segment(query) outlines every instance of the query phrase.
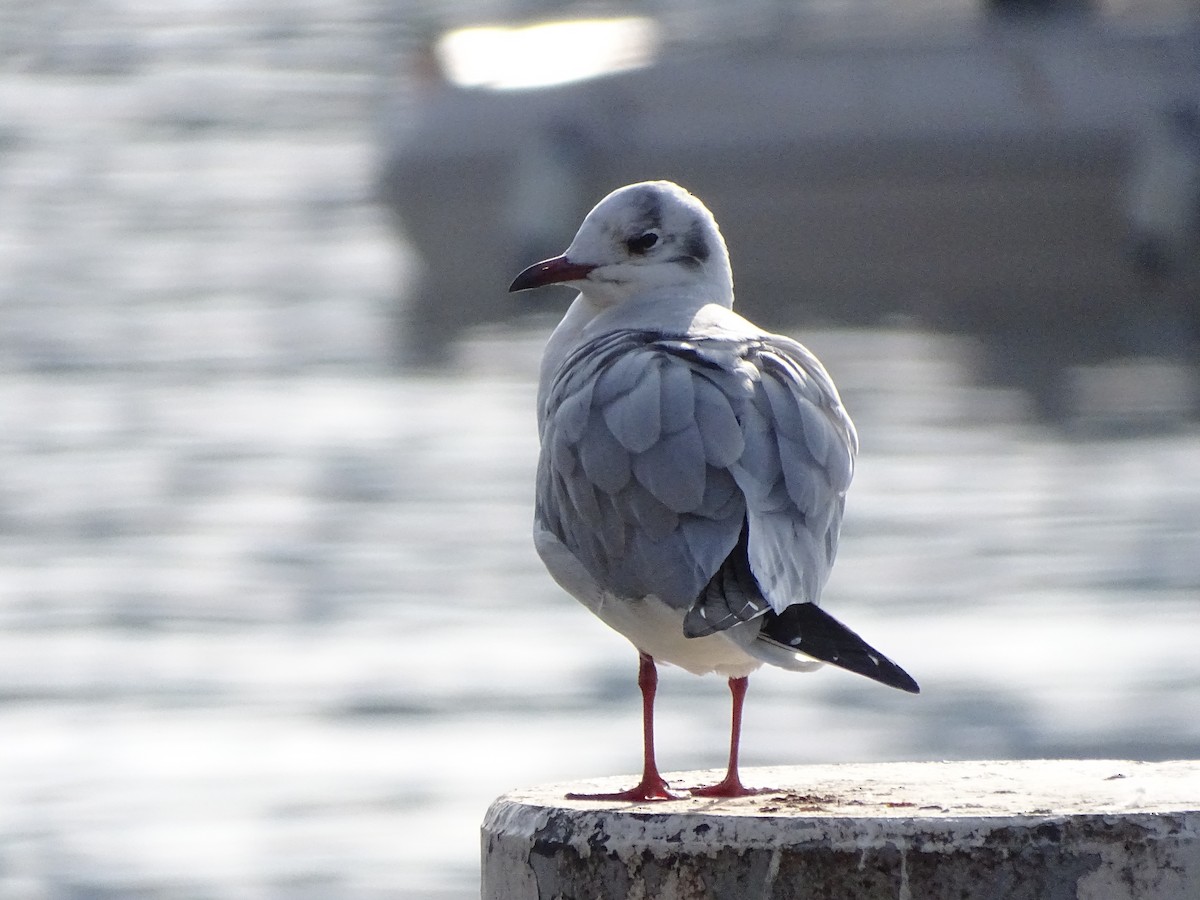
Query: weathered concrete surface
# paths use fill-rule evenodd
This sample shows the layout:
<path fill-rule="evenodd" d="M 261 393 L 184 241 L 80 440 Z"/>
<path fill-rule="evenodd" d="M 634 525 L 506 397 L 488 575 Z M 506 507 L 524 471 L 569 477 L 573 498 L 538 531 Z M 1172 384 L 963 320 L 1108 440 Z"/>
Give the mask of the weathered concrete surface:
<path fill-rule="evenodd" d="M 1098 760 L 1041 760 L 871 764 L 751 769 L 743 772 L 746 784 L 774 789 L 738 800 L 695 799 L 639 804 L 565 800 L 567 791 L 613 791 L 634 783 L 631 776 L 555 785 L 507 794 L 491 805 L 482 828 L 483 900 L 642 900 L 744 900 L 874 900 L 1195 900 L 1200 897 L 1200 761 L 1144 762 Z M 667 776 L 674 787 L 714 782 L 721 772 L 691 772 Z"/>

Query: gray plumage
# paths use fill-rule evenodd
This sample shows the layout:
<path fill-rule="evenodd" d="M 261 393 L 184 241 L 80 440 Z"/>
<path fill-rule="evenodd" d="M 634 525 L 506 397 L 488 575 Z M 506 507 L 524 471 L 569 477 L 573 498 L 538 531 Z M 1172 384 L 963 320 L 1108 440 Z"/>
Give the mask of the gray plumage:
<path fill-rule="evenodd" d="M 537 478 L 537 517 L 602 587 L 621 597 L 655 596 L 684 611 L 705 603 L 704 588 L 736 545 L 744 523 L 748 520 L 751 570 L 769 585 L 765 597 L 778 612 L 795 602 L 816 602 L 831 566 L 855 449 L 854 431 L 823 371 L 808 353 L 793 342 L 767 335 L 753 341 L 661 335 L 644 331 L 614 331 L 587 342 L 570 355 L 548 387 L 542 429 L 545 446 Z M 782 529 L 790 549 L 782 553 L 771 533 Z"/>

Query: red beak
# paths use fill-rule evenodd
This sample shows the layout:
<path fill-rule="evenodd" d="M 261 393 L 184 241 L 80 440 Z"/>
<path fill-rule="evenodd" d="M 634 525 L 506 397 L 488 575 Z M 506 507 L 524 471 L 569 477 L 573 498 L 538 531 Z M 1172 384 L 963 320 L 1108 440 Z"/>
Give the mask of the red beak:
<path fill-rule="evenodd" d="M 575 281 L 584 279 L 596 266 L 572 263 L 564 255 L 539 262 L 521 272 L 514 280 L 509 288 L 509 292 L 515 292 L 553 284 Z"/>

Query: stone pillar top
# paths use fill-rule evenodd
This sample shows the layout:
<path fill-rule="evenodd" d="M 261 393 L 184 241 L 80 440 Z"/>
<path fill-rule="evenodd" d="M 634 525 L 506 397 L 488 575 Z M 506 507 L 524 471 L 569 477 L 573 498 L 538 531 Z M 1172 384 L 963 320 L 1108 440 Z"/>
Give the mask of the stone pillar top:
<path fill-rule="evenodd" d="M 636 775 L 517 790 L 494 801 L 483 824 L 483 900 L 555 900 L 559 898 L 687 900 L 960 900 L 964 897 L 1026 900 L 1195 900 L 1200 896 L 1200 761 L 1025 760 L 824 765 L 743 770 L 745 785 L 771 789 L 738 799 L 689 798 L 671 801 L 632 803 L 565 799 L 568 792 L 614 792 L 635 783 Z M 721 771 L 667 774 L 672 790 L 715 781 Z"/>

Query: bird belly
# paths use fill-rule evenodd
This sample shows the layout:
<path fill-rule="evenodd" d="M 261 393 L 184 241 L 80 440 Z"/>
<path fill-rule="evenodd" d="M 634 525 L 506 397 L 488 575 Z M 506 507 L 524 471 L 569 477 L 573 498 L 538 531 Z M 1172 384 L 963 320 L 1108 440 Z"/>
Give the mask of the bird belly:
<path fill-rule="evenodd" d="M 535 547 L 551 575 L 559 585 L 608 625 L 657 661 L 675 665 L 695 674 L 717 673 L 726 677 L 743 677 L 761 666 L 764 661 L 744 650 L 741 641 L 747 644 L 754 640 L 760 625 L 756 622 L 744 623 L 728 630 L 697 638 L 686 638 L 683 633 L 684 610 L 671 607 L 655 596 L 633 599 L 619 597 L 606 590 L 591 577 L 573 554 L 549 531 L 537 523 L 534 530 Z"/>
<path fill-rule="evenodd" d="M 696 638 L 686 638 L 683 633 L 684 611 L 673 608 L 654 596 L 631 600 L 602 594 L 599 604 L 585 604 L 604 622 L 632 642 L 636 648 L 648 654 L 657 661 L 675 665 L 697 675 L 716 673 L 726 677 L 744 677 L 761 666 L 763 662 L 747 653 L 727 631 Z M 758 627 L 756 623 L 736 627 Z"/>

